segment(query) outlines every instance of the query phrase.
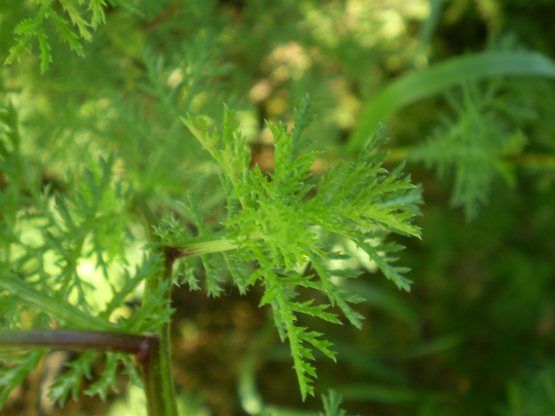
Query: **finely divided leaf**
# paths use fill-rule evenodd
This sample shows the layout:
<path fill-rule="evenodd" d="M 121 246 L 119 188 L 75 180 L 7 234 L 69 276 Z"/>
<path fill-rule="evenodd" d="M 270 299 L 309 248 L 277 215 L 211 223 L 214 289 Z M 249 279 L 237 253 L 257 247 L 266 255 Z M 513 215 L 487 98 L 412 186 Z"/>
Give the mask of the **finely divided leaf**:
<path fill-rule="evenodd" d="M 223 225 L 237 252 L 226 257 L 228 264 L 234 263 L 232 278 L 243 293 L 251 285 L 260 284 L 265 290 L 259 305 L 272 307 L 275 324 L 281 339 L 289 342 L 293 363 L 303 398 L 313 393 L 313 382 L 317 375 L 313 364 L 315 349 L 332 359 L 336 356 L 322 334 L 308 329 L 306 324 L 315 318 L 337 324 L 341 322 L 335 311 L 341 311 L 349 322 L 360 329 L 363 316 L 352 307 L 362 299 L 341 287 L 342 279 L 359 275 L 357 271 L 334 270 L 328 264 L 339 256 L 332 242 L 346 240 L 358 243 L 388 278 L 401 288 L 408 289 L 408 280 L 402 275 L 408 269 L 392 265 L 395 259 L 391 254 L 399 247 L 381 242 L 389 233 L 419 237 L 420 229 L 412 223 L 418 213 L 419 191 L 402 172 L 402 166 L 390 173 L 380 165 L 386 154 L 375 150 L 385 140 L 378 136 L 364 157 L 356 161 L 341 163 L 331 167 L 321 177 L 315 177 L 312 168 L 320 153 L 306 151 L 300 134 L 308 124 L 308 102 L 303 107 L 296 115 L 296 127 L 288 130 L 284 124 L 268 124 L 274 140 L 274 163 L 269 172 L 263 172 L 258 166 L 250 167 L 250 155 L 246 139 L 239 133 L 237 121 L 229 110 L 225 110 L 223 131 L 218 133 L 207 118 L 187 116 L 183 121 L 195 137 L 211 155 L 220 168 L 222 185 L 227 194 L 228 217 Z M 380 243 L 370 244 L 367 239 L 378 235 Z"/>

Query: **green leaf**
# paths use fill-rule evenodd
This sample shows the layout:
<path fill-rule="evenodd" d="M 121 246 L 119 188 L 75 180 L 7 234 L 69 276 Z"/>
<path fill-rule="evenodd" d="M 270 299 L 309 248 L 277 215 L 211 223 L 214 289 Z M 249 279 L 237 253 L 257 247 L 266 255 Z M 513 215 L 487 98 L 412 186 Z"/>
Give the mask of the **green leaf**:
<path fill-rule="evenodd" d="M 9 65 L 20 59 L 23 53 L 32 51 L 33 39 L 37 41 L 40 54 L 40 67 L 41 73 L 45 73 L 52 62 L 52 55 L 51 46 L 48 38 L 46 22 L 51 21 L 61 40 L 69 45 L 70 49 L 79 55 L 84 55 L 84 49 L 80 39 L 87 41 L 92 39 L 91 29 L 95 30 L 106 21 L 104 9 L 109 7 L 105 0 L 89 0 L 88 7 L 84 8 L 81 0 L 47 0 L 36 3 L 40 5 L 34 17 L 21 20 L 13 31 L 15 38 L 15 45 L 9 49 L 9 53 L 4 62 L 5 65 Z M 77 34 L 72 30 L 68 21 L 64 16 L 68 17 L 73 26 L 77 28 Z"/>
<path fill-rule="evenodd" d="M 444 176 L 446 172 L 453 171 L 454 183 L 450 202 L 454 207 L 463 207 L 466 218 L 470 220 L 476 216 L 479 208 L 487 202 L 491 185 L 496 177 L 506 177 L 509 162 L 504 158 L 520 153 L 525 143 L 522 135 L 511 131 L 511 123 L 499 109 L 501 99 L 494 85 L 480 86 L 471 84 L 463 87 L 460 95 L 448 95 L 448 101 L 454 115 L 443 122 L 426 141 L 408 150 L 408 160 L 424 163 L 428 167 L 435 167 L 439 176 Z"/>
<path fill-rule="evenodd" d="M 53 384 L 48 391 L 48 397 L 53 401 L 60 404 L 63 407 L 70 395 L 73 400 L 77 400 L 80 386 L 83 379 L 88 379 L 91 377 L 93 364 L 98 355 L 95 351 L 86 351 L 78 358 L 66 364 L 68 368 L 61 374 L 57 376 Z"/>
<path fill-rule="evenodd" d="M 36 34 L 39 46 L 40 54 L 40 65 L 41 73 L 45 73 L 49 66 L 52 61 L 51 47 L 48 41 L 48 38 L 45 32 L 41 28 Z"/>
<path fill-rule="evenodd" d="M 0 288 L 6 290 L 13 296 L 17 297 L 27 304 L 32 306 L 40 310 L 47 312 L 57 319 L 63 321 L 68 325 L 80 328 L 106 330 L 114 329 L 114 326 L 108 322 L 80 310 L 75 306 L 58 299 L 49 296 L 41 291 L 34 289 L 31 285 L 26 283 L 18 277 L 4 271 L 0 271 L 1 275 L 0 282 Z"/>
<path fill-rule="evenodd" d="M 364 240 L 357 240 L 356 242 L 369 256 L 378 266 L 385 276 L 395 284 L 398 288 L 406 291 L 410 291 L 410 280 L 404 277 L 404 274 L 408 272 L 410 269 L 400 266 L 395 265 L 394 263 L 397 259 L 389 254 L 400 250 L 402 247 L 398 245 L 385 245 L 379 241 L 379 237 L 377 238 L 371 238 Z"/>
<path fill-rule="evenodd" d="M 226 256 L 228 264 L 235 261 L 234 282 L 243 290 L 258 283 L 265 287 L 260 306 L 268 305 L 272 308 L 276 328 L 282 340 L 288 340 L 295 370 L 303 399 L 313 394 L 316 372 L 313 362 L 315 349 L 334 360 L 335 354 L 321 333 L 309 330 L 300 319 L 317 318 L 337 325 L 341 322 L 331 308 L 337 306 L 354 326 L 361 327 L 362 316 L 349 306 L 362 300 L 332 282 L 345 277 L 342 271 L 331 270 L 326 263 L 339 255 L 329 246 L 329 241 L 344 239 L 364 243 L 368 235 L 384 237 L 388 232 L 419 237 L 420 230 L 412 221 L 418 213 L 417 205 L 420 201 L 419 191 L 402 172 L 402 165 L 390 173 L 380 165 L 386 155 L 376 150 L 385 140 L 379 135 L 369 145 L 369 151 L 357 161 L 338 163 L 316 179 L 310 170 L 319 154 L 304 151 L 306 140 L 301 140 L 301 133 L 308 123 L 308 103 L 306 99 L 302 109 L 296 113 L 296 126 L 291 129 L 280 123 L 268 123 L 274 142 L 274 164 L 272 172 L 263 172 L 258 166 L 250 167 L 250 152 L 233 114 L 226 107 L 222 132 L 215 130 L 207 118 L 187 116 L 183 121 L 202 146 L 208 151 L 220 168 L 222 186 L 227 194 L 228 219 L 224 223 L 226 234 L 238 252 L 236 256 Z M 386 276 L 402 288 L 408 289 L 408 280 L 401 275 L 409 269 L 391 265 L 396 259 L 389 254 L 398 251 L 398 246 L 384 243 L 379 247 L 372 245 L 364 246 Z M 298 288 L 322 293 L 327 302 L 317 302 L 315 297 L 301 300 Z M 258 268 L 244 277 L 238 275 L 246 262 Z M 311 262 L 317 276 L 305 273 Z M 352 278 L 359 273 L 352 271 Z"/>
<path fill-rule="evenodd" d="M 360 303 L 362 299 L 359 297 L 337 286 L 332 283 L 334 274 L 338 275 L 338 271 L 328 269 L 319 259 L 312 257 L 311 262 L 321 280 L 323 286 L 332 306 L 337 305 L 352 325 L 360 329 L 362 326 L 362 321 L 364 318 L 361 314 L 352 309 L 349 303 Z M 356 271 L 350 271 L 350 275 L 356 275 Z"/>
<path fill-rule="evenodd" d="M 320 413 L 320 416 L 348 416 L 345 410 L 341 409 L 342 400 L 342 396 L 334 390 L 330 390 L 327 396 L 323 395 L 322 400 L 324 408 L 325 413 Z"/>
<path fill-rule="evenodd" d="M 50 18 L 54 24 L 55 28 L 62 39 L 65 42 L 69 45 L 70 49 L 80 56 L 84 56 L 84 48 L 81 42 L 79 37 L 71 28 L 68 21 L 57 13 L 51 11 Z"/>
<path fill-rule="evenodd" d="M 40 360 L 44 355 L 43 350 L 35 350 L 27 355 L 13 366 L 6 368 L 4 366 L 0 367 L 0 409 L 4 406 L 11 391 L 21 384 L 26 378 L 29 373 L 37 368 Z"/>
<path fill-rule="evenodd" d="M 513 76 L 540 76 L 555 79 L 555 63 L 545 55 L 536 52 L 522 51 L 489 51 L 450 59 L 433 65 L 425 69 L 409 73 L 395 80 L 372 97 L 366 104 L 360 118 L 360 122 L 349 138 L 349 150 L 353 152 L 360 151 L 369 138 L 375 134 L 380 123 L 388 121 L 390 117 L 402 108 L 417 101 L 441 92 L 455 85 L 488 77 Z"/>
<path fill-rule="evenodd" d="M 116 388 L 118 364 L 118 354 L 112 353 L 107 353 L 104 365 L 103 370 L 99 378 L 84 391 L 85 395 L 92 396 L 98 395 L 104 402 L 106 398 L 109 390 L 115 390 Z"/>

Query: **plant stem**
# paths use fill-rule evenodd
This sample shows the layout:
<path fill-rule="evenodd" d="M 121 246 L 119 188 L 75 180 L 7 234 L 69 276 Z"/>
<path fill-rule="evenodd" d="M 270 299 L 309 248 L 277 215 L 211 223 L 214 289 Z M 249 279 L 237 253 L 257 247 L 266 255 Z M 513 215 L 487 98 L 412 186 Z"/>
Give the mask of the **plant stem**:
<path fill-rule="evenodd" d="M 169 355 L 162 353 L 159 336 L 155 335 L 145 336 L 112 332 L 68 330 L 38 330 L 36 331 L 0 332 L 0 347 L 34 348 L 41 347 L 64 350 L 95 350 L 107 352 L 114 352 L 127 353 L 136 355 L 142 371 L 148 408 L 148 415 L 177 416 L 177 411 L 173 397 L 167 395 L 167 383 L 163 382 Z M 173 388 L 173 378 L 169 378 L 171 384 Z"/>
<path fill-rule="evenodd" d="M 177 416 L 176 395 L 171 360 L 171 323 L 169 322 L 159 329 L 157 342 L 144 364 L 145 393 L 147 398 L 148 416 Z M 157 292 L 161 285 L 168 284 L 167 295 L 168 302 L 171 302 L 172 271 L 175 260 L 181 257 L 187 257 L 232 250 L 238 247 L 231 239 L 227 238 L 229 231 L 223 231 L 209 236 L 205 236 L 190 240 L 183 243 L 170 246 L 158 245 L 163 261 L 163 273 L 153 277 L 146 281 L 143 303 L 148 303 L 150 294 Z M 137 198 L 135 202 L 138 211 L 147 231 L 150 241 L 156 241 L 157 237 L 152 231 L 152 225 L 156 223 L 156 219 L 143 198 Z"/>
<path fill-rule="evenodd" d="M 147 399 L 147 404 L 148 416 L 177 416 L 176 394 L 171 361 L 171 322 L 167 322 L 159 329 L 157 342 L 144 364 L 145 372 L 144 376 L 145 382 L 145 392 Z M 146 281 L 143 303 L 148 303 L 150 294 L 156 292 L 161 285 L 168 281 L 167 297 L 169 302 L 171 302 L 171 284 L 173 264 L 176 258 L 176 249 L 166 247 L 163 251 L 163 258 L 164 264 L 163 273 L 157 277 Z"/>
<path fill-rule="evenodd" d="M 175 254 L 176 258 L 183 257 L 189 257 L 202 255 L 233 250 L 239 247 L 237 245 L 233 240 L 224 237 L 229 233 L 225 232 L 221 232 L 213 235 L 196 238 L 184 243 L 173 245 L 172 249 L 176 250 Z"/>
<path fill-rule="evenodd" d="M 144 373 L 145 393 L 147 400 L 147 416 L 178 416 L 175 387 L 171 362 L 171 322 L 166 322 L 158 331 L 158 337 L 151 352 L 143 363 Z M 178 249 L 170 247 L 160 247 L 160 252 L 163 262 L 163 272 L 146 280 L 142 303 L 148 304 L 150 295 L 157 292 L 161 285 L 167 284 L 167 290 L 166 295 L 168 302 L 171 302 L 172 274 L 174 260 L 179 256 Z M 134 201 L 137 211 L 145 227 L 146 232 L 150 241 L 158 240 L 151 227 L 158 221 L 151 210 L 143 197 L 137 197 Z"/>
<path fill-rule="evenodd" d="M 145 356 L 142 363 L 145 394 L 147 401 L 147 414 L 150 416 L 158 415 L 169 416 L 177 416 L 173 379 L 170 366 L 169 383 L 163 382 L 167 375 L 167 362 L 170 356 L 165 356 L 160 345 L 160 339 L 158 336 L 153 344 L 149 354 Z"/>
<path fill-rule="evenodd" d="M 96 331 L 64 330 L 30 330 L 32 331 L 0 332 L 0 347 L 16 347 L 20 348 L 43 347 L 52 349 L 82 351 L 83 350 L 95 350 L 107 352 L 117 352 L 133 354 L 137 355 L 141 361 L 150 353 L 151 345 L 157 343 L 157 336 L 153 335 L 145 336 L 112 332 Z"/>
<path fill-rule="evenodd" d="M 157 335 L 143 335 L 123 334 L 115 332 L 62 330 L 55 331 L 34 331 L 0 332 L 0 348 L 15 348 L 19 349 L 32 348 L 48 348 L 73 351 L 94 350 L 108 352 L 119 352 L 136 355 L 142 371 L 148 406 L 148 415 L 177 415 L 177 410 L 171 408 L 171 403 L 163 395 L 162 385 L 158 383 L 161 375 L 160 356 L 160 343 Z"/>

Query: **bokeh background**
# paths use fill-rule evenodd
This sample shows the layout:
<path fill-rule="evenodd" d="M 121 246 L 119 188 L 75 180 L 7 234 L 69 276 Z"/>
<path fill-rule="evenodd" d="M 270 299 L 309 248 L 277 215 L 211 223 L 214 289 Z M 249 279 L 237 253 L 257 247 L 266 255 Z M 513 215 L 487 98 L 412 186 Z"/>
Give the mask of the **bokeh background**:
<path fill-rule="evenodd" d="M 147 195 L 161 213 L 189 189 L 200 195 L 206 213 L 219 201 L 216 178 L 202 167 L 206 157 L 178 118 L 189 111 L 221 119 L 223 103 L 236 110 L 244 133 L 251 141 L 254 161 L 271 170 L 273 145 L 264 120 L 291 122 L 294 107 L 309 93 L 315 118 L 306 135 L 332 159 L 340 157 L 354 128 L 360 123 L 363 105 L 396 78 L 457 56 L 491 50 L 535 50 L 555 59 L 555 0 L 284 0 L 280 2 L 228 0 L 133 0 L 109 3 L 106 21 L 85 44 L 85 57 L 77 56 L 47 27 L 53 59 L 48 70 L 41 75 L 38 51 L 24 55 L 20 61 L 0 68 L 0 99 L 11 102 L 19 113 L 25 157 L 32 168 L 34 184 L 63 191 L 67 175 L 87 161 L 116 152 L 120 170 L 138 194 Z M 555 415 L 555 81 L 536 77 L 497 78 L 462 84 L 402 109 L 386 124 L 389 169 L 404 161 L 415 182 L 423 185 L 424 204 L 418 222 L 424 231 L 422 241 L 405 240 L 400 262 L 411 267 L 412 293 L 400 292 L 371 267 L 352 288 L 368 300 L 358 308 L 367 317 L 363 329 L 319 325 L 339 351 L 337 364 L 319 359 L 317 389 L 322 394 L 332 389 L 342 394 L 348 414 L 388 416 L 401 415 Z M 183 286 L 174 291 L 174 363 L 181 405 L 190 415 L 257 415 L 262 407 L 279 408 L 275 415 L 316 415 L 322 408 L 319 396 L 302 403 L 286 345 L 279 343 L 268 311 L 258 308 L 260 292 L 242 296 L 231 289 L 217 300 Z M 143 396 L 122 377 L 119 389 L 104 402 L 84 396 L 60 410 L 52 406 L 42 392 L 52 374 L 62 370 L 67 353 L 51 353 L 32 377 L 13 393 L 1 415 L 141 415 Z M 13 27 L 36 12 L 36 1 L 4 0 L 0 5 L 0 61 L 14 43 Z M 145 237 L 138 231 L 126 254 L 131 261 L 140 257 Z M 94 281 L 95 267 L 83 261 L 81 273 Z"/>

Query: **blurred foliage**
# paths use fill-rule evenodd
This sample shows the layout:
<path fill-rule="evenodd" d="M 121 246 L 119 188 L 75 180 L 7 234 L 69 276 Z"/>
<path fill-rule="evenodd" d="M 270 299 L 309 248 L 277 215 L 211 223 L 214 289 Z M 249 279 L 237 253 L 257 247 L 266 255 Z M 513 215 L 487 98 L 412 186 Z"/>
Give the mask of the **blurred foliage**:
<path fill-rule="evenodd" d="M 540 370 L 532 371 L 520 380 L 511 382 L 507 388 L 508 403 L 509 404 L 499 409 L 499 414 L 515 416 L 523 415 L 550 414 L 555 411 L 555 373 L 552 365 Z"/>
<path fill-rule="evenodd" d="M 313 147 L 332 156 L 316 160 L 311 170 L 318 176 L 346 154 L 346 140 L 360 123 L 363 106 L 396 78 L 466 53 L 493 50 L 537 50 L 555 59 L 555 0 L 468 0 L 287 0 L 275 2 L 231 0 L 93 1 L 97 9 L 86 8 L 89 2 L 4 0 L 0 6 L 0 60 L 14 63 L 0 68 L 0 221 L 0 256 L 3 261 L 19 257 L 19 270 L 35 272 L 37 285 L 54 270 L 63 272 L 56 286 L 80 296 L 70 277 L 79 272 L 108 294 L 124 288 L 133 296 L 135 276 L 149 271 L 139 252 L 146 239 L 137 213 L 139 202 L 145 200 L 154 216 L 190 217 L 181 202 L 188 191 L 196 195 L 205 223 L 219 225 L 222 220 L 222 195 L 213 166 L 179 116 L 202 113 L 221 126 L 222 102 L 234 109 L 241 131 L 251 147 L 253 160 L 265 171 L 273 170 L 273 138 L 265 120 L 290 122 L 307 92 L 312 99 L 315 118 L 304 134 L 313 140 Z M 387 122 L 389 168 L 406 159 L 406 168 L 423 187 L 422 242 L 398 238 L 408 248 L 400 254 L 413 282 L 411 294 L 401 292 L 377 276 L 376 265 L 355 247 L 342 247 L 350 253 L 348 266 L 365 272 L 359 283 L 344 281 L 366 301 L 353 307 L 366 318 L 361 331 L 307 320 L 311 326 L 328 335 L 338 353 L 336 366 L 317 356 L 317 391 L 337 390 L 349 415 L 544 415 L 553 413 L 555 302 L 552 295 L 555 285 L 555 85 L 551 80 L 516 77 L 468 82 L 399 110 Z M 243 296 L 224 286 L 227 296 L 213 300 L 185 285 L 174 290 L 174 364 L 183 407 L 198 415 L 266 414 L 319 415 L 324 407 L 319 399 L 300 400 L 287 349 L 271 331 L 271 318 L 258 308 L 259 292 Z M 46 414 L 65 414 L 35 394 L 43 385 L 31 375 L 28 382 L 10 395 L 4 414 L 29 414 L 38 406 Z M 35 320 L 23 307 L 16 316 L 9 305 L 0 303 L 0 320 L 7 325 Z M 105 414 L 105 407 L 86 401 L 66 405 L 71 414 Z M 15 246 L 40 248 L 45 256 L 31 260 L 21 257 Z M 336 396 L 327 397 L 323 414 L 342 414 Z M 100 294 L 87 300 L 87 308 L 95 311 L 110 307 Z M 80 264 L 64 263 L 64 252 L 84 248 Z M 87 236 L 71 234 L 71 220 L 87 223 Z M 107 401 L 117 400 L 111 413 L 124 414 L 122 398 L 110 393 Z M 41 358 L 39 352 L 22 358 L 30 372 Z M 130 386 L 127 400 L 137 406 L 142 397 Z M 49 223 L 51 235 L 36 232 L 35 222 Z M 82 355 L 92 366 L 117 365 Z M 117 272 L 114 288 L 102 277 Z M 59 200 L 70 188 L 78 199 Z M 40 194 L 43 205 L 25 210 Z M 121 307 L 114 319 L 128 316 L 129 310 Z M 68 378 L 78 373 L 55 367 Z M 83 379 L 86 389 L 94 390 L 94 382 Z M 24 26 L 36 25 L 38 38 Z M 191 285 L 191 277 L 178 279 Z"/>

